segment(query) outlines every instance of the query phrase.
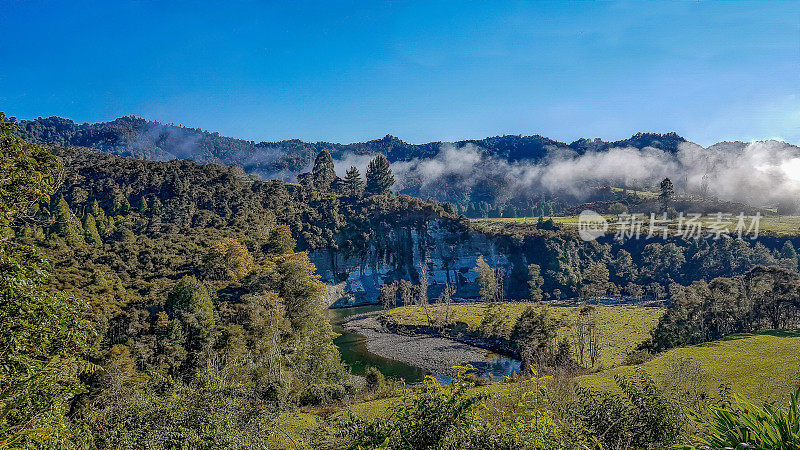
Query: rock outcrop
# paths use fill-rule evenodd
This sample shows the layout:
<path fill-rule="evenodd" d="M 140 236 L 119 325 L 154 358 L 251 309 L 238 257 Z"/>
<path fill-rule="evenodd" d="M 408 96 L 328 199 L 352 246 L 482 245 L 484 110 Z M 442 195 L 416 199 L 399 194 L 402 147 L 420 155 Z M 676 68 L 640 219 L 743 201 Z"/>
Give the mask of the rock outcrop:
<path fill-rule="evenodd" d="M 330 285 L 336 285 L 336 289 L 329 289 L 328 302 L 333 307 L 351 306 L 377 303 L 381 284 L 403 279 L 418 283 L 421 265 L 426 267 L 429 280 L 429 295 L 432 299 L 439 295 L 448 282 L 456 288 L 455 296 L 462 298 L 477 297 L 479 289 L 476 282 L 477 273 L 473 270 L 478 257 L 483 256 L 491 266 L 510 272 L 509 258 L 498 247 L 497 243 L 488 236 L 463 228 L 449 219 L 437 219 L 418 225 L 397 226 L 391 229 L 360 255 L 352 256 L 348 249 L 323 248 L 311 252 L 311 257 L 324 281 Z"/>

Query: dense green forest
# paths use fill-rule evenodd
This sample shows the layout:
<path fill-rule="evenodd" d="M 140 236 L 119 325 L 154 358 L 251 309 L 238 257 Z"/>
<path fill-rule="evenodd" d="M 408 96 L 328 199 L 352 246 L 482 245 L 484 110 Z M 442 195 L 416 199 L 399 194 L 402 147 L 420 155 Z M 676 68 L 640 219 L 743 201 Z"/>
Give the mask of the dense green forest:
<path fill-rule="evenodd" d="M 301 181 L 319 153 L 327 151 L 337 164 L 342 179 L 346 168 L 355 165 L 364 171 L 367 160 L 383 154 L 398 173 L 393 192 L 451 203 L 455 212 L 470 218 L 525 217 L 579 212 L 586 208 L 614 214 L 619 210 L 649 213 L 655 209 L 650 190 L 657 186 L 658 176 L 669 175 L 680 189 L 678 204 L 695 212 L 747 211 L 768 206 L 791 212 L 798 208 L 791 198 L 771 198 L 776 192 L 759 188 L 740 192 L 736 186 L 728 186 L 724 173 L 715 173 L 715 167 L 722 171 L 748 144 L 740 142 L 721 142 L 704 150 L 674 133 L 638 133 L 624 140 L 580 139 L 570 143 L 559 142 L 542 136 L 499 136 L 476 140 L 411 144 L 392 136 L 365 142 L 346 144 L 292 140 L 259 143 L 222 136 L 218 133 L 126 116 L 107 122 L 77 124 L 68 119 L 53 117 L 20 121 L 14 132 L 27 141 L 51 145 L 93 148 L 106 153 L 160 161 L 183 159 L 242 167 L 245 172 L 266 179 Z M 799 149 L 786 143 L 765 144 L 783 146 L 788 153 L 796 153 Z M 626 159 L 633 165 L 629 171 L 619 169 Z"/>
<path fill-rule="evenodd" d="M 501 136 L 450 143 L 437 142 L 411 144 L 391 135 L 371 141 L 348 144 L 321 142 L 312 143 L 295 140 L 259 143 L 232 138 L 199 129 L 151 121 L 127 115 L 109 122 L 77 124 L 68 119 L 53 117 L 18 122 L 17 134 L 27 141 L 47 144 L 93 148 L 107 153 L 153 160 L 190 159 L 203 163 L 215 163 L 241 166 L 247 173 L 258 175 L 265 179 L 278 178 L 293 182 L 296 176 L 311 167 L 317 154 L 326 150 L 337 160 L 346 161 L 370 158 L 380 154 L 385 155 L 390 163 L 417 163 L 435 158 L 445 147 L 478 149 L 482 155 L 515 164 L 534 164 L 559 155 L 576 156 L 620 147 L 653 148 L 675 154 L 685 139 L 675 134 L 639 133 L 628 139 L 607 142 L 600 139 L 581 139 L 568 144 L 540 136 Z M 531 192 L 518 192 L 513 180 L 505 180 L 488 165 L 471 174 L 476 183 L 468 188 L 458 175 L 438 181 L 450 185 L 450 189 L 430 189 L 424 175 L 415 169 L 403 176 L 403 182 L 395 187 L 398 192 L 419 197 L 453 202 L 466 217 L 519 217 L 559 213 L 574 205 L 574 198 L 555 195 L 541 188 Z M 608 199 L 601 191 L 591 199 Z"/>
<path fill-rule="evenodd" d="M 390 193 L 393 182 L 390 148 L 368 149 L 388 153 L 372 159 L 363 177 L 354 167 L 342 179 L 335 174 L 331 154 L 311 145 L 291 169 L 313 168 L 296 183 L 258 180 L 240 167 L 183 160 L 149 161 L 63 145 L 41 147 L 18 138 L 2 115 L 0 185 L 2 298 L 0 313 L 0 448 L 296 448 L 300 438 L 322 448 L 591 448 L 647 448 L 692 441 L 690 434 L 698 431 L 686 408 L 643 373 L 617 380 L 621 394 L 552 386 L 565 369 L 581 370 L 579 363 L 555 339 L 553 318 L 542 312 L 525 312 L 514 326 L 513 340 L 528 354 L 523 393 L 504 387 L 491 395 L 474 391 L 483 382 L 466 369 L 447 387 L 431 379 L 407 391 L 374 371 L 364 378 L 353 376 L 340 359 L 325 311 L 326 288 L 312 260 L 329 254 L 355 259 L 372 252 L 391 268 L 385 281 L 416 287 L 417 298 L 438 295 L 449 286 L 428 286 L 425 272 L 413 257 L 445 244 L 451 250 L 479 238 L 508 257 L 507 273 L 477 258 L 481 298 L 556 300 L 577 296 L 590 303 L 606 296 L 626 296 L 669 304 L 645 350 L 655 352 L 682 345 L 699 343 L 742 332 L 798 326 L 798 256 L 790 239 L 582 242 L 575 233 L 544 222 L 532 230 L 495 232 L 476 228 L 451 206 Z M 116 141 L 120 127 L 131 127 L 134 136 L 142 128 L 163 126 L 125 117 L 104 128 L 51 120 L 23 124 L 23 135 L 62 144 L 92 146 L 101 141 L 110 142 L 107 152 L 159 158 L 129 150 L 129 141 Z M 400 399 L 388 416 L 368 418 L 332 413 L 351 403 L 383 397 Z M 185 128 L 209 145 L 207 154 L 222 161 L 233 144 L 217 136 Z M 288 426 L 285 414 L 303 412 L 324 420 L 306 436 Z M 435 224 L 450 241 L 411 243 L 410 235 L 423 236 Z M 703 404 L 704 411 L 734 411 L 727 396 Z M 331 284 L 349 278 L 344 267 L 333 271 Z M 146 140 L 141 148 L 159 148 Z"/>
<path fill-rule="evenodd" d="M 335 348 L 322 297 L 325 290 L 305 252 L 297 253 L 289 227 L 276 225 L 263 205 L 234 203 L 237 189 L 250 189 L 251 179 L 225 184 L 227 193 L 203 191 L 207 196 L 228 202 L 204 206 L 221 210 L 207 219 L 224 222 L 183 222 L 196 218 L 187 210 L 197 206 L 180 195 L 182 182 L 198 182 L 190 173 L 200 170 L 195 163 L 151 172 L 153 179 L 139 179 L 139 187 L 153 189 L 154 197 L 141 196 L 133 207 L 125 195 L 83 181 L 80 171 L 63 170 L 63 162 L 74 168 L 75 161 L 62 157 L 60 165 L 50 153 L 11 137 L 3 125 L 4 155 L 15 155 L 6 173 L 13 173 L 13 189 L 4 189 L 4 218 L 17 238 L 4 240 L 5 298 L 3 336 L 15 336 L 15 341 L 4 341 L 4 387 L 16 387 L 4 401 L 12 415 L 3 417 L 3 443 L 11 445 L 30 439 L 51 446 L 126 447 L 144 445 L 148 438 L 137 434 L 159 427 L 165 432 L 179 432 L 182 420 L 210 435 L 182 436 L 180 441 L 192 446 L 224 437 L 233 448 L 243 445 L 243 428 L 256 417 L 269 422 L 262 405 L 271 404 L 273 410 L 286 403 L 314 403 L 352 391 L 352 384 Z M 71 190 L 72 208 L 61 194 L 49 197 L 48 190 L 64 177 L 73 177 L 93 195 L 78 209 L 79 190 Z M 123 166 L 97 165 L 123 179 L 136 179 L 146 172 L 125 173 Z M 206 409 L 208 416 L 199 415 L 189 403 L 174 405 L 167 400 L 177 395 Z M 168 174 L 181 181 L 170 191 L 155 180 Z M 50 258 L 49 277 L 41 270 L 36 247 Z M 248 234 L 258 243 L 253 252 L 233 237 Z M 236 171 L 220 168 L 215 176 L 235 181 Z M 157 433 L 151 438 L 169 448 L 169 440 Z M 204 426 L 229 427 L 230 435 L 208 428 Z M 50 422 L 62 426 L 59 434 L 48 431 Z M 264 194 L 285 207 L 290 200 Z M 78 427 L 64 424 L 66 411 Z M 238 225 L 230 208 L 242 212 Z M 177 422 L 164 425 L 162 415 Z M 193 227 L 200 233 L 179 233 Z M 15 306 L 32 315 L 19 315 Z M 30 207 L 43 199 L 41 209 Z"/>
<path fill-rule="evenodd" d="M 324 142 L 313 143 L 296 140 L 257 143 L 223 136 L 196 128 L 156 122 L 133 116 L 126 116 L 107 122 L 75 124 L 72 120 L 59 117 L 38 118 L 19 122 L 17 133 L 24 139 L 32 142 L 93 148 L 109 153 L 151 159 L 171 159 L 175 158 L 194 159 L 200 162 L 217 162 L 244 167 L 249 173 L 276 173 L 288 170 L 298 172 L 309 166 L 320 151 L 327 150 L 335 157 L 350 153 L 371 155 L 381 153 L 393 162 L 434 156 L 443 142 L 434 142 L 416 145 L 407 143 L 396 137 L 389 135 L 381 139 L 351 144 L 340 144 Z M 542 159 L 555 148 L 567 148 L 579 153 L 604 150 L 617 147 L 652 147 L 676 153 L 678 145 L 686 140 L 676 134 L 639 133 L 628 139 L 608 142 L 600 139 L 580 139 L 569 144 L 538 136 L 500 136 L 477 140 L 467 140 L 455 142 L 457 146 L 472 144 L 485 148 L 489 153 L 513 161 Z"/>

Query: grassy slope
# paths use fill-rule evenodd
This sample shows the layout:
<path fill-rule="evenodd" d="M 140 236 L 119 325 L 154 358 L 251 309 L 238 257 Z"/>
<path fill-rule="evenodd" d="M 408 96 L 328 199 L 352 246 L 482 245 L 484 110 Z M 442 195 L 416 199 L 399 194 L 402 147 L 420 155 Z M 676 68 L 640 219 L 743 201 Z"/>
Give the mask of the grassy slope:
<path fill-rule="evenodd" d="M 675 363 L 682 358 L 691 358 L 696 367 L 699 365 L 705 390 L 715 396 L 721 384 L 729 384 L 733 392 L 752 400 L 776 401 L 785 400 L 800 383 L 800 332 L 771 331 L 762 333 L 735 335 L 721 340 L 694 346 L 677 348 L 666 352 L 643 364 L 642 368 L 659 381 L 667 382 L 676 378 Z M 636 370 L 631 366 L 623 366 L 577 378 L 578 384 L 604 389 L 611 389 L 615 387 L 614 376 L 618 374 L 628 374 Z"/>
<path fill-rule="evenodd" d="M 611 367 L 621 364 L 627 354 L 648 338 L 664 310 L 655 307 L 609 306 L 596 306 L 597 318 L 603 345 L 601 352 L 600 365 L 604 367 Z M 485 309 L 483 304 L 452 304 L 450 315 L 452 322 L 463 322 L 473 332 L 479 328 Z M 422 307 L 400 307 L 387 312 L 389 319 L 401 325 L 427 325 L 426 315 Z M 500 330 L 503 335 L 508 336 L 518 318 L 527 307 L 535 304 L 511 302 L 499 304 L 503 311 L 501 315 L 504 319 Z M 555 317 L 560 317 L 568 324 L 573 325 L 581 307 L 556 307 L 552 306 L 548 308 Z M 431 306 L 428 313 L 433 317 L 438 317 L 443 314 L 444 308 L 439 306 Z M 560 332 L 564 337 L 571 338 L 570 327 L 564 327 Z"/>
<path fill-rule="evenodd" d="M 298 449 L 308 449 L 313 448 L 313 443 L 309 440 L 311 432 L 321 426 L 323 422 L 321 418 L 314 414 L 306 412 L 295 411 L 280 413 L 275 434 L 271 435 L 269 439 L 270 448 L 283 450 Z"/>

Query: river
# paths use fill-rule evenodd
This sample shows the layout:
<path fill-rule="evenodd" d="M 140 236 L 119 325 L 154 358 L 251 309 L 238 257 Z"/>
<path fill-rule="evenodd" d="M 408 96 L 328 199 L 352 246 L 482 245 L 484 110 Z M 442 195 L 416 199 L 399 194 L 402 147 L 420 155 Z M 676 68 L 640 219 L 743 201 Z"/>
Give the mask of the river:
<path fill-rule="evenodd" d="M 419 367 L 400 361 L 383 357 L 373 353 L 368 350 L 365 337 L 357 333 L 345 329 L 342 325 L 348 318 L 354 315 L 379 310 L 379 306 L 374 306 L 328 309 L 328 315 L 334 331 L 340 334 L 334 341 L 340 352 L 343 360 L 356 375 L 364 375 L 369 367 L 377 367 L 386 377 L 397 380 L 402 379 L 410 383 L 421 382 L 425 375 L 432 375 L 441 382 L 448 383 L 451 377 L 441 373 L 429 373 Z M 463 361 L 469 363 L 478 369 L 478 373 L 482 376 L 497 379 L 520 370 L 520 364 L 518 360 L 494 353 L 486 351 L 486 355 L 481 361 Z"/>

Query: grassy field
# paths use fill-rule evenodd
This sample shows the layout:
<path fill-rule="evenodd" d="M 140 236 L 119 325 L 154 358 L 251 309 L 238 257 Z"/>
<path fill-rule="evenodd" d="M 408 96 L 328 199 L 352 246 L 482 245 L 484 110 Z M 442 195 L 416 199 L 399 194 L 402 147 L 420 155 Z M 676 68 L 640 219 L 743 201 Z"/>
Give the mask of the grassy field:
<path fill-rule="evenodd" d="M 662 308 L 652 307 L 617 306 L 596 306 L 598 327 L 600 331 L 602 344 L 599 366 L 608 368 L 616 366 L 622 363 L 627 354 L 647 339 L 664 311 Z M 486 308 L 483 304 L 452 304 L 450 314 L 452 323 L 462 322 L 470 331 L 478 331 Z M 400 325 L 427 325 L 427 317 L 423 308 L 406 306 L 393 309 L 387 312 L 388 319 Z M 508 302 L 500 303 L 502 322 L 499 326 L 498 334 L 508 336 L 517 320 L 526 308 L 535 304 L 529 303 Z M 563 337 L 571 338 L 571 325 L 573 325 L 581 307 L 562 307 L 550 306 L 551 315 L 562 319 L 566 325 L 560 332 Z M 445 309 L 440 306 L 430 306 L 429 313 L 433 317 L 441 317 Z"/>
<path fill-rule="evenodd" d="M 640 366 L 659 382 L 667 385 L 681 381 L 697 387 L 715 396 L 720 385 L 728 384 L 733 392 L 751 400 L 784 401 L 800 383 L 800 332 L 775 331 L 755 334 L 734 335 L 721 340 L 694 346 L 675 348 L 660 355 Z M 580 385 L 604 389 L 615 389 L 614 375 L 629 374 L 636 369 L 631 366 L 622 366 L 577 378 Z"/>
<path fill-rule="evenodd" d="M 269 443 L 270 448 L 283 450 L 298 449 L 308 449 L 313 448 L 314 442 L 311 442 L 309 433 L 316 429 L 322 424 L 322 420 L 319 416 L 306 412 L 297 411 L 293 412 L 284 412 L 279 415 L 278 421 L 279 427 L 275 428 L 281 431 L 270 437 Z"/>
<path fill-rule="evenodd" d="M 800 216 L 788 216 L 770 215 L 761 217 L 759 223 L 759 235 L 765 235 L 787 237 L 800 236 Z M 509 230 L 519 230 L 529 226 L 535 226 L 539 218 L 531 217 L 529 218 L 510 218 L 470 219 L 473 223 L 483 228 L 496 231 Z M 578 229 L 578 215 L 570 216 L 552 216 L 554 223 L 564 229 Z M 607 233 L 612 234 L 617 232 L 620 228 L 618 221 L 619 216 L 605 215 L 604 218 L 610 223 Z M 709 229 L 709 225 L 716 220 L 713 216 L 702 216 L 698 220 L 702 225 L 702 236 L 706 235 Z M 731 235 L 735 237 L 738 218 L 734 216 L 728 218 L 724 225 L 730 230 Z M 665 225 L 669 227 L 668 235 L 675 235 L 678 225 L 678 221 L 674 220 L 665 224 L 657 223 L 659 227 Z M 641 229 L 644 237 L 649 231 L 649 223 L 650 219 L 649 215 L 640 217 L 643 222 Z M 746 233 L 751 221 L 750 217 L 745 217 L 743 235 L 748 236 L 752 235 Z M 622 229 L 629 230 L 629 224 Z M 660 227 L 654 233 L 660 233 Z"/>
<path fill-rule="evenodd" d="M 636 195 L 644 199 L 655 199 L 660 195 L 660 191 L 656 190 L 646 190 L 626 189 L 618 187 L 610 187 L 611 191 L 621 193 L 626 192 L 630 194 Z"/>
<path fill-rule="evenodd" d="M 499 231 L 504 229 L 513 228 L 535 227 L 538 221 L 538 217 L 525 217 L 523 218 L 492 218 L 470 219 L 472 223 L 486 229 Z M 570 216 L 552 216 L 547 218 L 552 218 L 555 224 L 565 229 L 573 229 L 577 230 L 578 224 L 578 215 Z M 607 220 L 612 219 L 612 216 L 604 216 Z"/>

